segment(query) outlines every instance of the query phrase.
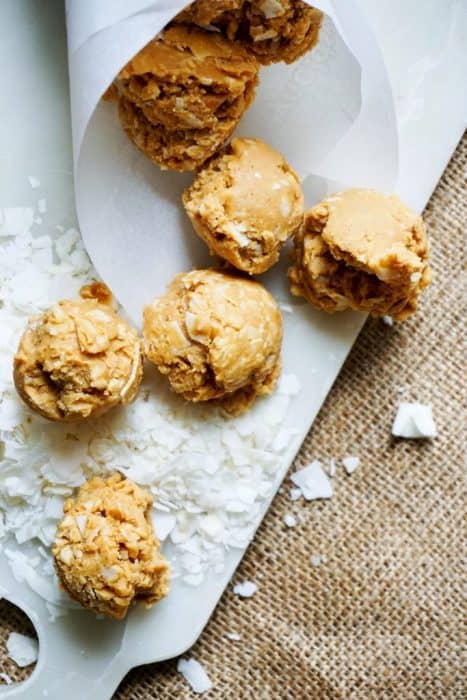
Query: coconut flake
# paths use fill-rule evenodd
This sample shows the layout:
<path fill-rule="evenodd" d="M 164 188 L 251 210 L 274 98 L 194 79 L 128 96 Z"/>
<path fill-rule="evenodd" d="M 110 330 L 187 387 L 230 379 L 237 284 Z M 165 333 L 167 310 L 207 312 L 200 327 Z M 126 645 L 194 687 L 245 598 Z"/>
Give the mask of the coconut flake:
<path fill-rule="evenodd" d="M 3 460 L 0 476 L 0 537 L 17 541 L 5 551 L 13 575 L 45 599 L 52 618 L 75 606 L 58 588 L 50 548 L 66 497 L 95 473 L 105 477 L 111 466 L 150 490 L 155 501 L 155 528 L 158 538 L 170 540 L 167 552 L 174 575 L 190 585 L 200 585 L 207 572 L 223 572 L 229 548 L 244 548 L 251 541 L 265 505 L 271 497 L 283 462 L 282 453 L 288 448 L 297 432 L 287 428 L 290 398 L 300 387 L 294 374 L 282 377 L 278 391 L 257 403 L 248 414 L 234 419 L 223 416 L 218 410 L 207 406 L 200 417 L 199 407 L 188 405 L 170 392 L 163 381 L 146 375 L 136 401 L 123 412 L 111 412 L 96 423 L 73 426 L 48 423 L 25 407 L 17 397 L 11 377 L 12 348 L 16 346 L 29 318 L 61 299 L 76 297 L 80 287 L 95 278 L 77 229 L 51 225 L 47 235 L 32 236 L 33 207 L 0 210 L 0 235 L 2 304 L 0 314 L 0 450 Z M 31 547 L 37 547 L 38 557 L 31 557 Z M 81 531 L 85 520 L 76 522 Z M 183 332 L 180 342 L 187 342 Z"/>
<path fill-rule="evenodd" d="M 393 326 L 394 324 L 394 320 L 391 316 L 385 315 L 382 318 L 383 322 L 387 325 L 389 326 Z"/>
<path fill-rule="evenodd" d="M 286 526 L 290 528 L 296 526 L 298 521 L 297 522 L 297 518 L 294 515 L 290 513 L 286 513 L 284 516 L 284 522 Z"/>
<path fill-rule="evenodd" d="M 322 563 L 323 559 L 321 555 L 317 554 L 313 554 L 310 559 L 312 566 L 318 566 Z"/>
<path fill-rule="evenodd" d="M 15 238 L 25 236 L 29 231 L 33 223 L 34 215 L 34 210 L 30 207 L 13 207 L 0 210 L 0 237 L 11 237 Z"/>
<path fill-rule="evenodd" d="M 435 423 L 433 418 L 431 405 L 428 405 L 417 402 L 401 402 L 398 407 L 397 413 L 392 428 L 392 435 L 399 437 L 412 439 L 429 438 L 435 438 L 437 433 Z"/>
<path fill-rule="evenodd" d="M 234 632 L 226 632 L 224 636 L 230 640 L 233 641 L 239 641 L 241 640 L 241 636 L 238 633 Z"/>
<path fill-rule="evenodd" d="M 44 198 L 42 198 L 38 200 L 38 210 L 40 214 L 45 214 L 47 211 L 47 200 Z"/>
<path fill-rule="evenodd" d="M 10 685 L 14 682 L 13 681 L 10 676 L 6 673 L 2 672 L 0 672 L 0 678 L 6 683 L 4 684 Z"/>
<path fill-rule="evenodd" d="M 296 487 L 292 487 L 289 491 L 289 496 L 291 501 L 295 501 L 299 499 L 302 495 L 302 493 L 301 489 Z"/>
<path fill-rule="evenodd" d="M 295 374 L 282 374 L 279 380 L 278 391 L 289 396 L 294 396 L 300 392 L 301 386 L 299 381 Z"/>
<path fill-rule="evenodd" d="M 342 463 L 346 471 L 349 475 L 353 473 L 358 467 L 360 463 L 360 461 L 359 457 L 353 456 L 349 456 L 342 459 Z"/>
<path fill-rule="evenodd" d="M 202 665 L 194 659 L 189 659 L 179 658 L 177 665 L 177 671 L 181 673 L 192 689 L 195 693 L 200 694 L 209 690 L 212 688 L 212 683 Z"/>
<path fill-rule="evenodd" d="M 78 514 L 75 518 L 77 525 L 81 535 L 84 536 L 84 534 L 88 518 L 88 516 L 84 514 Z"/>
<path fill-rule="evenodd" d="M 160 541 L 164 541 L 172 531 L 176 524 L 176 516 L 171 513 L 154 510 L 152 512 L 152 521 L 154 529 L 156 536 Z"/>
<path fill-rule="evenodd" d="M 322 467 L 321 463 L 317 459 L 304 468 L 291 475 L 291 480 L 301 491 L 306 500 L 323 499 L 331 498 L 333 494 L 332 485 Z"/>
<path fill-rule="evenodd" d="M 247 580 L 243 582 L 238 584 L 233 587 L 233 592 L 240 597 L 247 598 L 252 597 L 258 589 L 258 586 L 254 583 Z"/>
<path fill-rule="evenodd" d="M 31 187 L 31 188 L 35 189 L 39 187 L 41 183 L 39 178 L 35 177 L 37 176 L 30 175 L 29 177 L 28 175 L 28 180 Z"/>
<path fill-rule="evenodd" d="M 282 3 L 278 0 L 264 0 L 260 5 L 261 12 L 267 20 L 273 18 L 280 16 L 284 14 L 284 8 Z"/>
<path fill-rule="evenodd" d="M 335 459 L 331 458 L 329 461 L 329 465 L 328 472 L 330 477 L 334 477 L 336 472 L 336 470 L 337 468 Z"/>
<path fill-rule="evenodd" d="M 119 571 L 117 567 L 112 567 L 114 566 L 106 567 L 103 567 L 101 571 L 101 575 L 104 580 L 108 582 L 112 581 L 118 578 L 119 574 Z"/>
<path fill-rule="evenodd" d="M 6 642 L 6 646 L 8 651 L 8 656 L 20 667 L 26 667 L 36 662 L 38 658 L 39 646 L 37 639 L 15 632 L 11 632 Z"/>
<path fill-rule="evenodd" d="M 294 312 L 292 305 L 285 303 L 279 303 L 279 307 L 284 313 L 288 313 L 293 314 Z"/>

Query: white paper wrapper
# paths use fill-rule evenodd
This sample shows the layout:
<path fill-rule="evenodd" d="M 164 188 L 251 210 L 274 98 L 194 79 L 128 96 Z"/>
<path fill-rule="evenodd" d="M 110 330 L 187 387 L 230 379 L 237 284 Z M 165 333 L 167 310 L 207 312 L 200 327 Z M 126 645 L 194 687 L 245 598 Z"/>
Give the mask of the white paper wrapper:
<path fill-rule="evenodd" d="M 96 268 L 133 319 L 139 321 L 143 305 L 162 292 L 175 273 L 210 264 L 206 248 L 193 232 L 181 204 L 181 192 L 192 180 L 194 175 L 162 171 L 138 151 L 121 129 L 114 104 L 102 103 L 100 98 L 119 70 L 187 4 L 185 0 L 67 0 L 67 19 L 77 212 L 85 244 Z M 381 54 L 370 28 L 354 0 L 316 0 L 312 3 L 326 14 L 318 46 L 293 65 L 278 64 L 263 68 L 255 102 L 242 120 L 237 133 L 262 138 L 281 151 L 301 176 L 308 206 L 330 191 L 349 186 L 369 186 L 388 191 L 394 189 L 398 167 L 398 141 L 392 93 Z M 274 288 L 274 274 L 268 277 Z"/>

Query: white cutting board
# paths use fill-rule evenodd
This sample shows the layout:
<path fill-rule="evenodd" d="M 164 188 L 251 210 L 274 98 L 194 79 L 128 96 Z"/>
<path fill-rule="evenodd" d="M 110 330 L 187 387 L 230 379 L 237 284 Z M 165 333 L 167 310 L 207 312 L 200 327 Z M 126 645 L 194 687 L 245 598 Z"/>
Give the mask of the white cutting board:
<path fill-rule="evenodd" d="M 41 196 L 47 196 L 48 208 L 43 225 L 76 225 L 73 200 L 72 162 L 68 96 L 65 27 L 61 0 L 4 0 L 0 4 L 2 87 L 0 95 L 0 207 L 28 206 L 34 197 L 26 177 L 32 173 L 42 180 Z M 0 698 L 57 698 L 104 700 L 110 697 L 123 676 L 133 666 L 172 657 L 185 651 L 197 639 L 241 557 L 238 550 L 231 554 L 223 575 L 213 575 L 201 587 L 193 588 L 176 581 L 168 598 L 150 611 L 133 609 L 126 624 L 94 618 L 91 614 L 76 610 L 50 624 L 43 599 L 13 577 L 4 556 L 0 553 L 0 594 L 23 608 L 35 624 L 40 640 L 40 658 L 31 679 L 18 686 L 0 688 Z M 394 90 L 400 128 L 400 176 L 397 192 L 416 209 L 422 210 L 465 128 L 466 109 L 463 85 L 467 71 L 466 5 L 462 1 L 416 0 L 360 0 L 381 43 Z M 365 319 L 361 314 L 347 314 L 332 318 L 300 305 L 287 326 L 284 364 L 304 378 L 308 366 L 320 370 L 294 404 L 289 418 L 301 432 L 289 452 L 280 481 L 328 392 Z M 305 349 L 297 342 L 304 323 L 313 326 L 313 346 Z"/>

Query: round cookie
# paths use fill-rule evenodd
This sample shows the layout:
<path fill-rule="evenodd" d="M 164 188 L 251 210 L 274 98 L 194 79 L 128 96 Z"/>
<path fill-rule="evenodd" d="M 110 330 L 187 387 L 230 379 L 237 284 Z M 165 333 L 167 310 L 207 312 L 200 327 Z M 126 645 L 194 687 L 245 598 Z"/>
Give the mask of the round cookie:
<path fill-rule="evenodd" d="M 239 44 L 230 41 L 217 32 L 207 31 L 194 26 L 174 25 L 165 30 L 163 34 L 150 42 L 121 70 L 114 83 L 118 96 L 120 121 L 129 138 L 150 158 L 162 168 L 183 171 L 192 170 L 203 164 L 229 137 L 253 99 L 258 78 L 258 62 Z"/>
<path fill-rule="evenodd" d="M 240 414 L 249 408 L 257 396 L 270 393 L 274 388 L 280 372 L 280 355 L 282 336 L 282 321 L 276 302 L 263 286 L 252 280 L 219 270 L 209 269 L 177 275 L 170 285 L 165 296 L 156 299 L 144 309 L 143 333 L 145 354 L 169 380 L 174 391 L 190 401 L 197 402 L 216 400 L 231 414 Z"/>
<path fill-rule="evenodd" d="M 287 239 L 296 233 L 303 221 L 303 195 L 298 177 L 286 162 L 282 155 L 258 139 L 235 138 L 221 154 L 215 157 L 198 174 L 193 184 L 183 193 L 183 203 L 197 233 L 207 244 L 212 252 L 222 257 L 239 269 L 252 274 L 262 273 L 269 269 L 278 259 L 281 248 Z"/>
<path fill-rule="evenodd" d="M 203 27 L 215 27 L 230 39 L 239 41 L 264 65 L 282 61 L 292 63 L 317 44 L 323 13 L 300 0 L 215 0 L 197 0 L 176 17 L 176 21 L 193 23 Z"/>
<path fill-rule="evenodd" d="M 56 568 L 62 586 L 72 598 L 85 607 L 117 619 L 123 619 L 133 601 L 142 601 L 148 606 L 154 604 L 166 595 L 169 589 L 169 566 L 160 553 L 160 545 L 154 534 L 150 514 L 153 498 L 130 480 L 122 478 L 120 474 L 115 474 L 106 480 L 96 477 L 84 484 L 79 490 L 75 498 L 70 498 L 65 502 L 63 518 L 59 524 L 52 549 Z"/>
<path fill-rule="evenodd" d="M 302 296 L 315 306 L 330 312 L 352 309 L 371 313 L 375 316 L 388 315 L 402 321 L 416 310 L 420 293 L 432 281 L 428 261 L 428 244 L 423 219 L 404 205 L 396 195 L 388 196 L 373 190 L 351 189 L 337 194 L 325 200 L 306 213 L 304 226 L 296 236 L 292 267 L 288 270 L 292 294 Z"/>
<path fill-rule="evenodd" d="M 14 380 L 17 391 L 28 406 L 46 418 L 56 421 L 78 421 L 98 416 L 114 406 L 131 402 L 136 396 L 142 377 L 142 361 L 141 344 L 136 331 L 117 315 L 110 305 L 111 294 L 103 284 L 95 284 L 81 289 L 81 299 L 60 301 L 37 318 L 32 319 L 21 339 L 14 360 Z"/>

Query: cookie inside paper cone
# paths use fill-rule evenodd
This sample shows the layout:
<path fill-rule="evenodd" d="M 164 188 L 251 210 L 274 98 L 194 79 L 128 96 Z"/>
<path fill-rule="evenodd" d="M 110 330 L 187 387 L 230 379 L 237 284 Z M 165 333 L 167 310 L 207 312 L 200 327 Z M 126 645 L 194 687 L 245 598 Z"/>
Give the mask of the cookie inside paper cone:
<path fill-rule="evenodd" d="M 216 0 L 197 0 L 176 17 L 176 21 L 198 24 L 199 26 L 219 29 L 227 38 L 240 42 L 264 65 L 282 61 L 292 63 L 317 44 L 323 15 L 321 11 L 300 0 Z"/>
<path fill-rule="evenodd" d="M 258 62 L 244 47 L 223 37 L 220 33 L 205 30 L 194 26 L 174 25 L 165 30 L 162 35 L 147 44 L 120 72 L 108 97 L 117 97 L 119 104 L 119 117 L 125 132 L 141 151 L 161 167 L 184 171 L 196 169 L 218 150 L 230 136 L 253 99 L 258 79 Z"/>

